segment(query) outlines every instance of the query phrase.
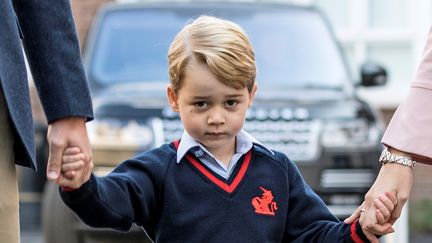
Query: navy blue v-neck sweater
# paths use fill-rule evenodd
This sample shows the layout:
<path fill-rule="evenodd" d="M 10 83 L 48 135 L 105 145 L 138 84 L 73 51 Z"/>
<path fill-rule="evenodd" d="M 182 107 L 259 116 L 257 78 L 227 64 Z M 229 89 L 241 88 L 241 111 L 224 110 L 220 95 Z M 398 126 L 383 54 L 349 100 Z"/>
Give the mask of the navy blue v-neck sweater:
<path fill-rule="evenodd" d="M 105 177 L 92 176 L 81 188 L 69 192 L 61 190 L 62 199 L 86 224 L 96 227 L 107 227 L 125 231 L 134 223 L 144 228 L 149 236 L 156 242 L 360 242 L 367 241 L 358 223 L 350 225 L 339 222 L 330 212 L 322 201 L 303 180 L 297 168 L 284 154 L 277 152 L 273 154 L 256 145 L 240 159 L 228 181 L 224 179 L 209 169 L 190 154 L 184 157 L 181 163 L 176 163 L 176 143 L 171 143 L 138 155 L 122 163 Z"/>

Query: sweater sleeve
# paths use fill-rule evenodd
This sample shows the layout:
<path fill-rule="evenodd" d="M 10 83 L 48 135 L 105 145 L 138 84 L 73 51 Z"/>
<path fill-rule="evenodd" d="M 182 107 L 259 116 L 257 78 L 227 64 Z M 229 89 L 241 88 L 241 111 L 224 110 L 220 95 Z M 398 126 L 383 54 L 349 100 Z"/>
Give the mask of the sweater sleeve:
<path fill-rule="evenodd" d="M 307 184 L 303 179 L 295 165 L 287 160 L 288 168 L 289 190 L 289 197 L 288 212 L 285 241 L 295 242 L 369 242 L 363 233 L 359 224 L 357 221 L 351 225 L 346 224 L 341 222 L 332 214 L 324 203 L 319 197 Z"/>
<path fill-rule="evenodd" d="M 66 205 L 72 209 L 85 223 L 93 227 L 101 227 L 112 228 L 123 231 L 128 231 L 134 222 L 143 227 L 151 234 L 153 224 L 158 208 L 158 197 L 157 192 L 161 186 L 162 182 L 162 169 L 158 166 L 135 159 L 124 162 L 114 169 L 109 175 L 102 177 L 91 176 L 90 180 L 77 190 L 71 191 L 60 190 L 61 196 Z"/>
<path fill-rule="evenodd" d="M 432 29 L 430 29 L 428 37 L 421 62 L 419 65 L 407 96 L 405 100 L 400 105 L 393 116 L 387 129 L 383 137 L 382 141 L 385 145 L 390 146 L 402 151 L 425 157 L 430 159 L 430 163 L 432 164 L 432 135 L 432 112 L 429 111 L 432 104 Z M 425 161 L 419 161 L 429 163 L 429 159 Z"/>

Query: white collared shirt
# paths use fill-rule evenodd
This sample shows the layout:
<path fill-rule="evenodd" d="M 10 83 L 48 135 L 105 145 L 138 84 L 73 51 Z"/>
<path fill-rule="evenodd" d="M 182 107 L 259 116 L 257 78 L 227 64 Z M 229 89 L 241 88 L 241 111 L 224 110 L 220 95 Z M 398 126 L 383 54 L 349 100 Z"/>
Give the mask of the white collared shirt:
<path fill-rule="evenodd" d="M 210 169 L 222 177 L 228 179 L 232 173 L 239 159 L 252 148 L 253 144 L 259 145 L 273 154 L 273 152 L 265 146 L 244 130 L 241 130 L 236 137 L 236 147 L 235 152 L 230 161 L 228 166 L 227 166 L 213 155 L 202 145 L 198 142 L 185 131 L 182 136 L 181 141 L 177 150 L 177 163 L 180 163 L 181 160 L 189 151 L 197 157 L 201 163 L 202 163 Z"/>

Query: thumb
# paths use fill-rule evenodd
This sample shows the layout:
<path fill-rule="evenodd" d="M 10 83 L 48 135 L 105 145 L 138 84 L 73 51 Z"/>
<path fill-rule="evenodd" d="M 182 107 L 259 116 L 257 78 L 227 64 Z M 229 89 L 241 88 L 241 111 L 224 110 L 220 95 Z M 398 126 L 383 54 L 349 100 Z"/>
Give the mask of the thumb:
<path fill-rule="evenodd" d="M 350 216 L 344 220 L 344 223 L 349 224 L 351 224 L 355 222 L 355 220 L 359 218 L 360 216 L 361 211 L 360 210 L 363 206 L 364 203 L 363 203 L 350 215 L 352 216 Z"/>
<path fill-rule="evenodd" d="M 395 232 L 395 230 L 392 225 L 393 224 L 387 223 L 383 225 L 383 229 L 385 229 L 384 231 L 383 235 Z M 386 229 L 384 228 L 388 228 Z"/>
<path fill-rule="evenodd" d="M 49 147 L 49 154 L 47 168 L 47 178 L 52 181 L 56 181 L 59 177 L 61 169 L 62 151 L 63 153 L 64 147 L 62 146 L 54 145 L 50 144 Z"/>

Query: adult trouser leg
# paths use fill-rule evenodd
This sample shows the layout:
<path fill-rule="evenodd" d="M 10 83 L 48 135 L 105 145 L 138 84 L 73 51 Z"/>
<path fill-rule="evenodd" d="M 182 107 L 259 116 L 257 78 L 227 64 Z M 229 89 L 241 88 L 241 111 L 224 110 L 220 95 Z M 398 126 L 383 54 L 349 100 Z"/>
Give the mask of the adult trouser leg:
<path fill-rule="evenodd" d="M 18 190 L 18 185 L 14 160 L 13 141 L 13 131 L 9 119 L 9 113 L 5 101 L 2 89 L 0 87 L 0 242 L 9 243 L 19 243 L 20 239 L 19 209 Z"/>

